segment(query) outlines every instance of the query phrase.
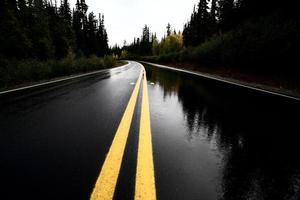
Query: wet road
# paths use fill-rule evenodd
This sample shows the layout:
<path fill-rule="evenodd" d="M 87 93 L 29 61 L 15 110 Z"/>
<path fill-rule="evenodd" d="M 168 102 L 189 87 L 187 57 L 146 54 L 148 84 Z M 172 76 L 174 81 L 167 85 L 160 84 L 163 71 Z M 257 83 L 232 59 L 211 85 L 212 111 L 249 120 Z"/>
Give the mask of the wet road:
<path fill-rule="evenodd" d="M 0 109 L 0 174 L 1 180 L 0 199 L 88 199 L 91 193 L 104 160 L 133 89 L 141 69 L 135 63 L 129 66 L 111 70 L 106 70 L 96 76 L 84 78 L 63 86 L 34 91 L 20 98 L 1 99 L 2 103 Z M 133 126 L 131 131 L 135 132 L 137 126 Z M 137 124 L 136 118 L 132 121 Z"/>
<path fill-rule="evenodd" d="M 148 81 L 149 101 L 156 194 L 158 199 L 300 199 L 300 172 L 299 117 L 300 105 L 296 101 L 202 78 L 196 76 L 145 65 Z M 139 76 L 142 67 L 133 62 L 128 66 L 106 71 L 95 76 L 81 79 L 62 86 L 33 91 L 25 95 L 0 99 L 0 158 L 1 195 L 7 199 L 89 199 L 98 178 L 99 172 L 114 139 L 115 134 Z M 134 199 L 140 125 L 142 99 L 145 89 L 141 84 L 137 98 L 121 167 L 115 188 L 114 199 Z"/>
<path fill-rule="evenodd" d="M 149 92 L 155 164 L 157 195 L 159 199 L 203 199 L 207 200 L 222 199 L 268 199 L 272 200 L 279 199 L 300 199 L 300 159 L 299 102 L 231 85 L 205 79 L 196 76 L 154 67 L 147 66 L 147 75 L 150 82 Z"/>

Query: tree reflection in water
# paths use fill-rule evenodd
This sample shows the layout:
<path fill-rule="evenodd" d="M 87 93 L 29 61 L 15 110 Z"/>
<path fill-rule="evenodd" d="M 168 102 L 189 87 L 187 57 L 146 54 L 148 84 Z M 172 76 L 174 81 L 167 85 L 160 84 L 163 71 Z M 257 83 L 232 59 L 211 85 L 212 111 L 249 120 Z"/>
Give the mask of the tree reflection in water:
<path fill-rule="evenodd" d="M 200 136 L 216 144 L 217 149 L 222 155 L 222 177 L 221 190 L 219 195 L 220 199 L 300 199 L 300 159 L 299 130 L 298 126 L 299 120 L 298 114 L 300 110 L 299 103 L 274 96 L 261 94 L 260 93 L 199 78 L 195 76 L 167 70 L 159 69 L 155 67 L 146 66 L 148 79 L 158 85 L 163 89 L 164 97 L 176 95 L 182 107 L 185 117 L 188 130 L 187 136 L 189 140 Z"/>

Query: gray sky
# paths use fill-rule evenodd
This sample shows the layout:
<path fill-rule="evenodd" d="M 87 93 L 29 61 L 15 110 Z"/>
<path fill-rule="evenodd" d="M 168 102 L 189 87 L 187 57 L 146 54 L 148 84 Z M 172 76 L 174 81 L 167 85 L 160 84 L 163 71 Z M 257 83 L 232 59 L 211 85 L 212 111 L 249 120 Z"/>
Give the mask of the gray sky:
<path fill-rule="evenodd" d="M 171 25 L 171 26 L 177 30 L 182 30 L 184 25 L 190 17 L 194 5 L 198 3 L 199 0 L 86 0 L 86 2 L 89 7 L 88 13 L 92 11 L 97 15 L 100 13 L 104 13 L 105 17 L 105 25 L 108 33 L 109 41 L 109 45 L 119 44 L 121 47 L 126 39 L 127 43 L 132 42 L 134 37 L 140 37 L 142 33 L 142 29 L 146 23 L 150 28 L 150 32 L 156 32 L 159 39 L 164 35 L 168 21 Z M 71 7 L 74 7 L 76 0 L 70 0 Z"/>

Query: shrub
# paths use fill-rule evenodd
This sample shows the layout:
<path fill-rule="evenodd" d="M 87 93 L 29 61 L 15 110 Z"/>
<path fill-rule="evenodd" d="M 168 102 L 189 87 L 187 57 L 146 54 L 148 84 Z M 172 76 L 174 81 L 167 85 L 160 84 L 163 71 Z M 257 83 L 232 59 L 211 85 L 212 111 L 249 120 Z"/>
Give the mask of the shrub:
<path fill-rule="evenodd" d="M 70 75 L 76 73 L 81 73 L 89 71 L 112 67 L 116 65 L 116 58 L 113 56 L 105 56 L 104 58 L 100 58 L 94 55 L 88 58 L 84 57 L 77 58 L 73 53 L 69 53 L 67 57 L 59 61 L 55 60 L 51 60 L 43 62 L 36 60 L 10 60 L 0 59 L 0 88 L 7 87 L 12 85 L 21 84 L 25 82 L 35 81 L 48 79 L 60 76 Z"/>
<path fill-rule="evenodd" d="M 104 66 L 111 67 L 115 65 L 116 63 L 116 61 L 114 57 L 112 56 L 104 56 L 103 60 L 104 64 Z"/>

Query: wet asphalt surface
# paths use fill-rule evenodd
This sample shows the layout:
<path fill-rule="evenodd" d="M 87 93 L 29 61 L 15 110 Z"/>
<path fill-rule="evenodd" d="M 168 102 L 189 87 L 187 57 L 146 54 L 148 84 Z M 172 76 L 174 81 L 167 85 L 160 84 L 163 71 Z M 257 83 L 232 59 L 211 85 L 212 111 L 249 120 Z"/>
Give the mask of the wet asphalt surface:
<path fill-rule="evenodd" d="M 268 199 L 273 200 L 282 199 L 300 199 L 300 144 L 299 117 L 300 105 L 298 101 L 288 99 L 206 79 L 191 75 L 150 66 L 146 66 L 148 79 L 150 83 L 148 86 L 152 128 L 157 195 L 159 199 L 187 199 L 196 200 L 200 199 L 209 200 L 222 199 L 231 200 Z"/>
<path fill-rule="evenodd" d="M 280 97 L 201 78 L 196 76 L 145 65 L 147 73 L 150 109 L 157 199 L 205 199 L 300 199 L 300 159 L 299 102 Z M 80 79 L 68 84 L 54 86 L 0 98 L 0 163 L 1 199 L 88 199 L 99 174 L 101 167 L 134 87 L 133 83 L 137 80 L 141 68 L 134 61 L 129 66 L 105 71 L 95 76 Z M 127 143 L 115 194 L 115 199 L 133 199 L 142 88 L 141 86 Z"/>
<path fill-rule="evenodd" d="M 40 92 L 35 90 L 32 95 L 26 94 L 24 98 L 15 97 L 3 100 L 0 109 L 0 158 L 1 196 L 5 199 L 88 199 L 99 174 L 101 167 L 132 92 L 141 68 L 133 64 L 128 67 L 111 70 L 106 70 L 99 75 L 78 80 L 74 83 L 59 87 L 44 89 Z M 137 132 L 133 126 L 132 132 Z"/>

